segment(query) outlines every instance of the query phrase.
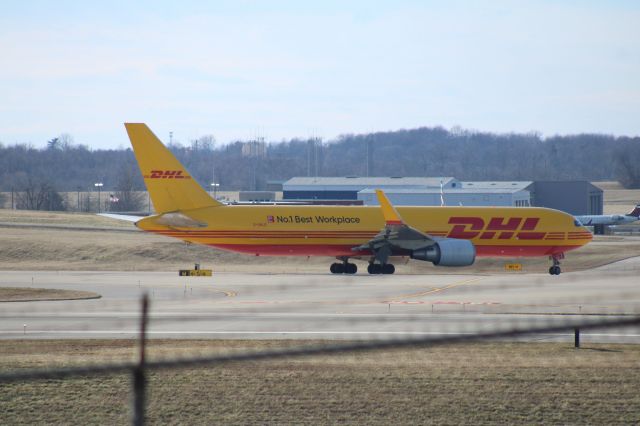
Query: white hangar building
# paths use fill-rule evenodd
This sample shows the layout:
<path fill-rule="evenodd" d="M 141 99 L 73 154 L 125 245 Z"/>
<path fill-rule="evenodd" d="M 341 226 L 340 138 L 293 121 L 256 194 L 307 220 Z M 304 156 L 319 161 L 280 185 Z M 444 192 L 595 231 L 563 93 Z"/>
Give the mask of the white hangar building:
<path fill-rule="evenodd" d="M 520 206 L 525 207 L 530 205 L 530 192 L 520 188 L 501 188 L 491 189 L 476 188 L 472 189 L 463 189 L 445 190 L 441 193 L 439 189 L 414 190 L 394 189 L 384 191 L 392 204 L 404 206 L 439 206 L 443 203 L 447 206 Z M 358 199 L 363 201 L 363 205 L 379 205 L 374 189 L 366 189 L 358 192 Z"/>

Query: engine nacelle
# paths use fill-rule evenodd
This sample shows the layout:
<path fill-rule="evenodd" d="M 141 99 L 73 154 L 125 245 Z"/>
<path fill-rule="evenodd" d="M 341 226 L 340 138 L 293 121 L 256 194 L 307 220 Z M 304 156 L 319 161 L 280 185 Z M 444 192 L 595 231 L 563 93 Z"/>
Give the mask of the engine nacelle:
<path fill-rule="evenodd" d="M 439 240 L 433 245 L 423 248 L 415 250 L 411 253 L 411 258 L 424 261 L 429 261 L 438 266 L 468 266 L 473 264 L 475 260 L 476 252 L 474 245 L 469 240 L 453 239 L 448 238 Z"/>

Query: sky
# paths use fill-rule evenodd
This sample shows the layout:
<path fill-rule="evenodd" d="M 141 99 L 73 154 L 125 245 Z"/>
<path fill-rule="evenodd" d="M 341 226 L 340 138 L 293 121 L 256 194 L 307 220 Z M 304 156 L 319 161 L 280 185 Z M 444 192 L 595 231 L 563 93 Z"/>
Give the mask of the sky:
<path fill-rule="evenodd" d="M 96 2 L 3 0 L 0 18 L 0 144 L 29 143 L 41 148 L 50 139 L 67 132 L 76 142 L 97 149 L 129 147 L 123 122 L 145 122 L 165 143 L 173 131 L 173 140 L 185 143 L 204 135 L 214 135 L 219 144 L 261 136 L 271 141 L 316 136 L 329 141 L 343 134 L 439 126 L 496 132 L 538 132 L 544 135 L 591 133 L 640 136 L 640 2 L 634 1 L 367 1 L 180 1 Z"/>

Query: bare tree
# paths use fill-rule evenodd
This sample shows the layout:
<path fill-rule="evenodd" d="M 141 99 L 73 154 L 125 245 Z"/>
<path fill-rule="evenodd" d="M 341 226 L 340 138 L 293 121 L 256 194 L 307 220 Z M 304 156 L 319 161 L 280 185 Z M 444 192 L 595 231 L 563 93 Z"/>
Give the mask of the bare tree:
<path fill-rule="evenodd" d="M 66 151 L 74 147 L 74 141 L 73 136 L 67 133 L 63 133 L 58 136 L 58 141 L 60 149 Z"/>
<path fill-rule="evenodd" d="M 55 188 L 47 183 L 36 183 L 29 177 L 26 182 L 17 194 L 17 199 L 16 206 L 18 209 L 35 210 L 60 211 L 66 211 L 66 206 L 63 197 L 55 189 Z"/>
<path fill-rule="evenodd" d="M 198 139 L 199 143 L 200 150 L 211 151 L 214 149 L 216 142 L 216 138 L 212 135 L 203 135 L 205 136 L 202 136 Z"/>
<path fill-rule="evenodd" d="M 133 171 L 135 167 L 131 164 L 124 164 L 121 168 L 116 186 L 116 193 L 110 195 L 111 210 L 113 211 L 130 212 L 142 210 L 144 198 L 143 194 L 135 190 L 136 176 Z"/>
<path fill-rule="evenodd" d="M 640 146 L 637 144 L 627 144 L 617 152 L 618 168 L 617 172 L 619 182 L 626 188 L 640 188 Z"/>
<path fill-rule="evenodd" d="M 213 150 L 216 141 L 214 135 L 206 135 L 191 141 L 191 148 L 192 152 L 205 151 L 209 152 Z"/>

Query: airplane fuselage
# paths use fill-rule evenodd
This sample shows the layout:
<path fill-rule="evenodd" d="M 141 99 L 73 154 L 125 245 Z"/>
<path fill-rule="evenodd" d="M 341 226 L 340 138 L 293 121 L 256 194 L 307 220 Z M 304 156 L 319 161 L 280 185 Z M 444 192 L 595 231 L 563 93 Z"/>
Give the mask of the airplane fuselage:
<path fill-rule="evenodd" d="M 162 225 L 162 215 L 152 216 L 135 223 L 141 229 L 163 235 L 233 251 L 257 255 L 358 256 L 371 255 L 368 251 L 353 252 L 352 248 L 365 244 L 384 228 L 385 222 L 379 207 L 370 206 L 334 206 L 230 205 L 203 208 L 182 212 L 195 221 L 193 226 Z M 397 210 L 407 224 L 435 238 L 450 238 L 470 240 L 475 247 L 478 256 L 553 256 L 578 248 L 592 240 L 591 232 L 575 222 L 573 216 L 560 211 L 542 208 L 450 207 L 405 207 L 397 206 Z"/>
<path fill-rule="evenodd" d="M 584 226 L 605 225 L 617 225 L 631 223 L 635 222 L 639 220 L 639 218 L 635 216 L 625 215 L 586 215 L 582 216 L 575 216 Z"/>

